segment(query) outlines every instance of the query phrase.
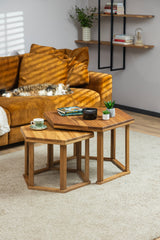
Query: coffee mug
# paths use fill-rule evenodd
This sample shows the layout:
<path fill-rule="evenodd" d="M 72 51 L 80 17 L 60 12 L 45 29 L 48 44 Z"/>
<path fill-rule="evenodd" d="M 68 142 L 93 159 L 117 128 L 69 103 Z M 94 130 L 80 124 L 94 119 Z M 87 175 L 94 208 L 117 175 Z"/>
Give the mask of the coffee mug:
<path fill-rule="evenodd" d="M 42 127 L 44 124 L 44 119 L 42 118 L 35 118 L 35 120 L 34 118 L 32 122 L 31 120 L 31 125 L 35 125 L 37 127 Z"/>

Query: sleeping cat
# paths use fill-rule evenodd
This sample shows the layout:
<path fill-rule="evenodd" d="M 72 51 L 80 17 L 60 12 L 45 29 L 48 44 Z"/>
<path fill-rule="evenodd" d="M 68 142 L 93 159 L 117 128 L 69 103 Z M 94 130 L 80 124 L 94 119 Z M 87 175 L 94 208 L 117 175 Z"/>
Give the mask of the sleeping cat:
<path fill-rule="evenodd" d="M 7 91 L 1 95 L 5 97 L 18 96 L 51 96 L 58 95 L 71 94 L 72 92 L 70 88 L 69 89 L 69 85 L 59 84 L 58 85 L 50 84 L 44 83 L 46 84 L 38 84 L 23 86 L 20 87 L 10 91 Z"/>

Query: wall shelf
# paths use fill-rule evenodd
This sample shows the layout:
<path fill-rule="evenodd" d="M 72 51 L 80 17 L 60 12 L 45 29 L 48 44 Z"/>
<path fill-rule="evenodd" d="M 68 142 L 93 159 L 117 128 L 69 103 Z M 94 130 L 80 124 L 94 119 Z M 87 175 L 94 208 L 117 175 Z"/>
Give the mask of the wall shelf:
<path fill-rule="evenodd" d="M 154 18 L 154 15 L 146 15 L 132 14 L 120 14 L 122 15 L 118 14 L 113 14 L 114 17 L 119 17 L 134 18 L 139 18 L 143 19 L 150 18 Z M 111 14 L 105 14 L 101 13 L 100 16 L 105 17 L 111 17 Z M 94 14 L 98 16 L 98 12 L 97 14 Z"/>
<path fill-rule="evenodd" d="M 114 43 L 114 19 L 118 18 L 122 18 L 123 27 L 122 34 L 126 35 L 126 24 L 127 18 L 142 19 L 150 19 L 154 18 L 154 15 L 144 14 L 130 14 L 126 13 L 126 1 L 128 0 L 123 0 L 124 12 L 125 13 L 120 15 L 118 14 L 114 14 L 113 12 L 113 8 L 114 0 L 111 0 L 111 12 L 110 14 L 102 13 L 101 8 L 101 0 L 97 0 L 98 2 L 98 13 L 95 13 L 98 19 L 98 39 L 89 41 L 75 40 L 75 43 L 79 44 L 88 45 L 97 45 L 98 53 L 98 69 L 104 69 L 109 68 L 110 70 L 111 71 L 124 70 L 126 65 L 126 59 L 125 61 L 126 55 L 126 50 L 127 48 L 144 49 L 150 49 L 154 48 L 154 45 L 149 45 L 137 46 L 133 44 L 126 45 L 124 44 L 118 43 Z M 110 22 L 110 41 L 102 41 L 101 38 L 101 19 L 106 17 L 110 17 L 108 19 Z M 110 62 L 109 66 L 101 66 L 101 48 L 102 44 L 104 47 L 105 45 L 110 47 Z M 114 49 L 118 47 L 121 47 L 122 49 L 123 56 L 122 61 L 122 67 L 118 68 L 114 67 Z M 104 23 L 103 21 L 102 24 Z"/>
<path fill-rule="evenodd" d="M 126 45 L 117 43 L 118 44 L 114 43 L 113 42 L 113 46 L 117 46 L 131 48 L 147 49 L 151 49 L 155 46 L 153 45 L 149 45 L 137 46 L 133 44 Z M 75 43 L 86 45 L 98 45 L 98 41 L 96 40 L 87 41 L 79 40 L 75 40 Z M 100 44 L 102 45 L 106 45 L 110 46 L 111 45 L 110 41 L 101 41 Z"/>

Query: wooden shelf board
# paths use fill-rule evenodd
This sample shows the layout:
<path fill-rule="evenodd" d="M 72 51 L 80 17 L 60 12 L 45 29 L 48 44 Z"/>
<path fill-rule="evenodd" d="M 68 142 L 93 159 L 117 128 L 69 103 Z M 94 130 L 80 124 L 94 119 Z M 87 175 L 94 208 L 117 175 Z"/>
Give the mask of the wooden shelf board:
<path fill-rule="evenodd" d="M 127 45 L 120 44 L 116 43 L 112 44 L 115 46 L 125 47 L 134 48 L 149 49 L 153 48 L 155 46 L 153 45 L 149 45 L 137 46 L 133 44 Z M 97 40 L 85 41 L 79 40 L 75 40 L 76 43 L 87 45 L 97 45 L 98 43 L 98 41 Z M 108 46 L 110 45 L 110 41 L 101 41 L 101 45 L 108 45 Z"/>
<path fill-rule="evenodd" d="M 119 17 L 134 18 L 143 18 L 141 19 L 146 18 L 154 18 L 154 15 L 148 15 L 134 14 L 120 14 L 122 15 L 113 14 L 114 17 Z M 101 13 L 100 15 L 105 17 L 109 17 L 112 15 L 108 14 Z M 98 15 L 98 14 L 99 13 L 95 14 Z"/>

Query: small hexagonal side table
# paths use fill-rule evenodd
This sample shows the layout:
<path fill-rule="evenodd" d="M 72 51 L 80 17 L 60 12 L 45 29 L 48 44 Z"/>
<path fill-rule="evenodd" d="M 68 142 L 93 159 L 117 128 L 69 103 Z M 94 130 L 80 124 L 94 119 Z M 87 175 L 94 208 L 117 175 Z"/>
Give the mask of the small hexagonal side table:
<path fill-rule="evenodd" d="M 42 131 L 36 131 L 31 129 L 30 126 L 25 126 L 21 127 L 21 131 L 25 141 L 25 169 L 24 178 L 29 189 L 41 190 L 45 191 L 58 192 L 67 192 L 78 188 L 86 185 L 90 183 L 89 178 L 89 139 L 94 136 L 94 132 L 87 132 L 73 131 L 53 129 L 49 124 L 47 124 L 48 128 Z M 34 185 L 34 175 L 50 170 L 54 170 L 58 167 L 54 167 L 53 150 L 53 145 L 55 144 L 60 145 L 60 188 L 55 188 L 42 186 L 38 186 Z M 48 145 L 47 167 L 45 168 L 34 171 L 34 143 L 43 143 Z M 72 143 L 76 143 L 76 153 L 77 165 L 76 169 L 67 169 L 67 145 Z M 71 186 L 67 187 L 67 171 L 77 172 L 83 181 L 84 182 L 77 183 Z M 85 139 L 85 170 L 84 173 L 81 169 L 81 141 Z"/>

